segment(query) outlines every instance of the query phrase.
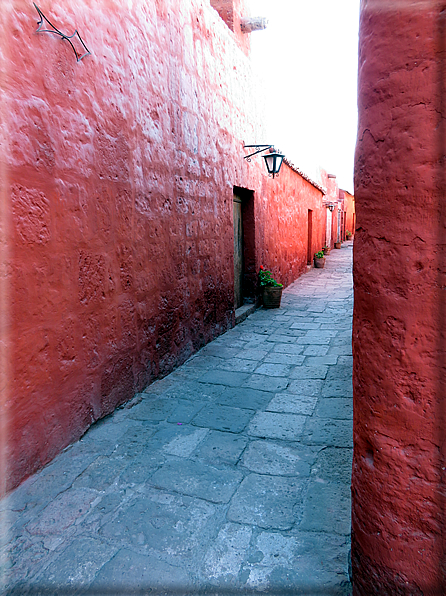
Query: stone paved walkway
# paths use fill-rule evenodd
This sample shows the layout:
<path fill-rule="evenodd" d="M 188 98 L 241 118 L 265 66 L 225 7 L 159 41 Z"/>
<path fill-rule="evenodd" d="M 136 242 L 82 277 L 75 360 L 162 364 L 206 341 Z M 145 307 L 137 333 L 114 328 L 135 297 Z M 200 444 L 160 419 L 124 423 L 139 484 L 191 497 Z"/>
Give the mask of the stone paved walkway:
<path fill-rule="evenodd" d="M 252 316 L 207 346 L 168 377 L 151 385 L 143 394 L 90 429 L 85 436 L 4 500 L 1 507 L 8 545 L 3 546 L 4 594 L 33 594 L 114 594 L 243 595 L 252 593 L 320 595 L 350 594 L 348 567 L 350 524 L 350 479 L 352 448 L 351 321 L 352 308 L 351 243 L 344 243 L 342 250 L 332 250 L 324 269 L 312 269 L 284 291 L 280 310 L 258 309 Z"/>

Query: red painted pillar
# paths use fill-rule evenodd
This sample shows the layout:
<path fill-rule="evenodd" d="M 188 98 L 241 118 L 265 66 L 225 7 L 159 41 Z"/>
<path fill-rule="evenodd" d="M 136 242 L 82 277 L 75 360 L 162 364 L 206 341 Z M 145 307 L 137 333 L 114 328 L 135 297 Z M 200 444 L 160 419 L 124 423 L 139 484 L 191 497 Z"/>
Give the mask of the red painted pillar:
<path fill-rule="evenodd" d="M 445 294 L 445 31 L 445 3 L 435 0 L 362 0 L 360 30 L 359 83 L 359 127 L 355 165 L 356 233 L 354 247 L 354 453 L 352 491 L 352 553 L 354 596 L 412 596 L 419 595 L 430 596 L 445 594 Z"/>

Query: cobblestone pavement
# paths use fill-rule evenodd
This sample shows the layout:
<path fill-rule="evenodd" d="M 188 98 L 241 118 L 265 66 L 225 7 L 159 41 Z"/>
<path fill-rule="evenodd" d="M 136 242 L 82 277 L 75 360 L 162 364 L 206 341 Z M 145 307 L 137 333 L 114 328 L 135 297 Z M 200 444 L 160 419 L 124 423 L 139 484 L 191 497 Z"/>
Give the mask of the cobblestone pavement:
<path fill-rule="evenodd" d="M 81 439 L 2 501 L 1 510 L 7 545 L 3 544 L 3 587 L 5 595 L 126 594 L 226 595 L 241 594 L 350 595 L 348 573 L 352 439 L 351 323 L 352 311 L 351 243 L 344 243 L 341 250 L 332 250 L 323 269 L 312 269 L 284 291 L 280 310 L 259 309 L 239 325 L 212 342 L 165 379 L 156 382 L 121 409 L 93 426 Z"/>

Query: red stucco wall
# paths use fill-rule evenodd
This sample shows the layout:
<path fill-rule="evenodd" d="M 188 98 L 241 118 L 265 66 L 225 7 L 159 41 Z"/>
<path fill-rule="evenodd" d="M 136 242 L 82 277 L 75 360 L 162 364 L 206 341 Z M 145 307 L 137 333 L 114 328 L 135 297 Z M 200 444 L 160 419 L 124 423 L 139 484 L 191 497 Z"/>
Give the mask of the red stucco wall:
<path fill-rule="evenodd" d="M 344 202 L 346 214 L 346 228 L 345 232 L 350 231 L 353 236 L 355 233 L 355 199 L 353 195 L 347 191 L 342 191 L 344 195 Z"/>
<path fill-rule="evenodd" d="M 420 2 L 363 0 L 361 12 L 359 69 L 359 127 L 355 168 L 355 188 L 357 228 L 354 244 L 354 280 L 355 296 L 353 342 L 354 364 L 354 453 L 352 491 L 352 558 L 355 595 L 418 595 L 431 596 L 445 594 L 445 188 L 445 71 L 444 34 L 445 4 L 434 0 Z"/>
<path fill-rule="evenodd" d="M 80 437 L 92 422 L 108 413 L 160 375 L 166 374 L 199 348 L 234 324 L 233 287 L 233 185 L 254 190 L 256 217 L 256 263 L 268 265 L 286 286 L 303 271 L 302 234 L 307 240 L 307 228 L 299 227 L 308 204 L 317 205 L 321 193 L 297 174 L 284 169 L 280 179 L 268 179 L 260 156 L 246 163 L 243 145 L 263 138 L 257 87 L 253 84 L 249 60 L 240 42 L 206 0 L 136 1 L 130 9 L 126 0 L 91 1 L 41 0 L 39 7 L 58 28 L 71 34 L 76 27 L 93 54 L 78 63 L 68 43 L 48 33 L 36 33 L 37 12 L 29 1 L 14 0 L 5 12 L 1 30 L 3 84 L 0 106 L 2 114 L 1 193 L 1 250 L 6 264 L 0 277 L 2 375 L 2 491 L 12 487 L 54 457 L 63 447 Z M 305 204 L 293 205 L 292 197 L 305 200 Z"/>
<path fill-rule="evenodd" d="M 257 253 L 259 257 L 259 263 L 271 270 L 274 277 L 287 286 L 306 270 L 307 265 L 308 227 L 308 210 L 312 210 L 312 255 L 323 248 L 325 239 L 326 209 L 322 203 L 323 193 L 313 186 L 287 165 L 283 163 L 280 176 L 274 179 L 268 179 L 264 185 L 264 192 L 257 202 L 257 210 L 256 217 L 258 222 L 257 245 Z"/>

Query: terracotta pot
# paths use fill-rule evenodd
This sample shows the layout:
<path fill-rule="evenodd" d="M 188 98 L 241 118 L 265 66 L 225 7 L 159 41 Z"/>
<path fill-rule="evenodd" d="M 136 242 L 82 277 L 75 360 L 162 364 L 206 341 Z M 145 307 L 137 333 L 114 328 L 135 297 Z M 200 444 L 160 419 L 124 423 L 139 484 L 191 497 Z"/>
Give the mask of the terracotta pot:
<path fill-rule="evenodd" d="M 337 249 L 341 249 L 341 242 L 336 242 L 335 244 L 335 248 Z"/>
<path fill-rule="evenodd" d="M 267 286 L 263 287 L 262 296 L 264 308 L 279 308 L 281 300 L 282 292 L 282 287 Z"/>
<path fill-rule="evenodd" d="M 325 258 L 323 257 L 321 258 L 314 258 L 315 268 L 324 268 L 325 262 Z"/>
<path fill-rule="evenodd" d="M 329 255 L 331 250 L 328 246 L 327 248 L 323 248 L 323 251 L 325 255 Z"/>

